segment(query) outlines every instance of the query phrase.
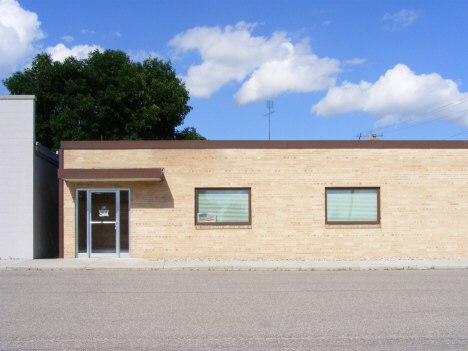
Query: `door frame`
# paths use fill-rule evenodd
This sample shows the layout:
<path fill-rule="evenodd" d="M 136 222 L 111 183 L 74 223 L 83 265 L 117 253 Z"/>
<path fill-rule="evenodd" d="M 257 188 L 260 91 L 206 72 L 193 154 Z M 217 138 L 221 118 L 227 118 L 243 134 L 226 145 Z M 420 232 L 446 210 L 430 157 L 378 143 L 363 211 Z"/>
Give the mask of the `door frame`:
<path fill-rule="evenodd" d="M 75 249 L 75 258 L 82 258 L 111 257 L 130 258 L 130 211 L 131 197 L 130 188 L 77 188 L 75 194 Z M 99 192 L 116 193 L 116 253 L 102 253 L 92 254 L 91 250 L 92 230 L 91 211 L 91 193 Z M 78 244 L 78 236 L 79 232 L 78 227 L 78 191 L 86 191 L 86 217 L 87 253 L 79 253 Z M 128 191 L 128 242 L 129 248 L 128 253 L 120 253 L 120 191 Z"/>
<path fill-rule="evenodd" d="M 120 251 L 120 190 L 90 190 L 88 192 L 89 196 L 87 196 L 87 206 L 88 224 L 87 242 L 88 246 L 87 249 L 90 258 L 105 257 L 119 257 Z M 115 235 L 115 253 L 93 253 L 93 224 L 109 225 L 112 224 L 114 225 Z M 101 193 L 115 194 L 115 221 L 97 221 L 93 221 L 92 214 L 93 205 L 92 200 L 93 194 L 103 194 Z"/>

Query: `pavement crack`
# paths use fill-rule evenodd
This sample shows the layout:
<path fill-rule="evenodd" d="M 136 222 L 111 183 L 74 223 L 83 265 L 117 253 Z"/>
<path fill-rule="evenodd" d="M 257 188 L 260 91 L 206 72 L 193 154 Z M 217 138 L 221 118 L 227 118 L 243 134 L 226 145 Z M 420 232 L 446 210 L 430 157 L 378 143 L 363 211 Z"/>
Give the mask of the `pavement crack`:
<path fill-rule="evenodd" d="M 97 262 L 102 260 L 104 258 L 98 258 L 97 260 L 89 263 L 85 265 L 83 269 L 86 270 L 88 270 L 88 267 L 93 264 Z M 93 268 L 89 268 L 89 270 L 91 269 Z"/>

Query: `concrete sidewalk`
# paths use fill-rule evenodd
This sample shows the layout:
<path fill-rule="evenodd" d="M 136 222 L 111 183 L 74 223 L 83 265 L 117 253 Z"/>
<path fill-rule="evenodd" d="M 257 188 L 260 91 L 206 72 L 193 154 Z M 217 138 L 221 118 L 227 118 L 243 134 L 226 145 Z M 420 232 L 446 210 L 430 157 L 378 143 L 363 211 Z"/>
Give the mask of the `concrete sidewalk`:
<path fill-rule="evenodd" d="M 309 271 L 320 270 L 399 270 L 426 269 L 468 269 L 468 259 L 397 259 L 353 260 L 237 260 L 233 259 L 219 260 L 210 259 L 202 260 L 195 259 L 179 260 L 152 260 L 137 258 L 98 258 L 74 259 L 47 259 L 25 260 L 0 260 L 0 270 L 220 270 L 224 271 L 253 270 L 305 270 Z"/>

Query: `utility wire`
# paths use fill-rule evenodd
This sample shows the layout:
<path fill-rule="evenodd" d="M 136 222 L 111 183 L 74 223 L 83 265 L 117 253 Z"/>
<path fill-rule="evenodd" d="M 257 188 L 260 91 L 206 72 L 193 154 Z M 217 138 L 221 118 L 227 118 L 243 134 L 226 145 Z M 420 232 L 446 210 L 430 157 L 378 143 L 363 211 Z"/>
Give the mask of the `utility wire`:
<path fill-rule="evenodd" d="M 419 126 L 425 124 L 433 122 L 439 120 L 445 119 L 468 111 L 468 109 L 464 109 L 466 110 L 459 111 L 450 115 L 445 116 L 437 118 L 427 121 L 417 124 L 409 126 L 395 130 L 386 132 L 386 134 L 394 132 L 396 132 L 411 128 Z"/>
<path fill-rule="evenodd" d="M 453 135 L 447 138 L 446 138 L 442 140 L 447 140 L 452 138 L 463 134 L 468 133 L 468 131 L 466 131 L 455 135 Z"/>
<path fill-rule="evenodd" d="M 417 116 L 401 121 L 395 123 L 384 127 L 378 128 L 371 130 L 371 132 L 376 132 L 374 131 L 386 129 L 393 127 L 402 123 L 407 123 L 415 121 L 436 113 L 458 105 L 468 100 L 468 96 L 464 98 L 459 100 L 443 106 Z M 438 118 L 430 121 L 434 121 L 440 119 L 442 118 Z M 403 130 L 411 127 L 406 127 L 408 128 L 403 128 L 398 130 Z M 421 124 L 424 124 L 429 122 L 425 122 Z M 451 116 L 446 116 L 449 117 Z M 390 132 L 385 132 L 388 133 Z"/>

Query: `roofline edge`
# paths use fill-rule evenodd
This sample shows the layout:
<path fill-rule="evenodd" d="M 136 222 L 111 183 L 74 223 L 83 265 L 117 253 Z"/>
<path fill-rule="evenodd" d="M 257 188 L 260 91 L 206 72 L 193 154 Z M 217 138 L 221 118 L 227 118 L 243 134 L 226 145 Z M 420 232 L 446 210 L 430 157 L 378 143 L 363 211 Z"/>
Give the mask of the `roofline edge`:
<path fill-rule="evenodd" d="M 357 140 L 311 140 L 271 141 L 249 140 L 236 141 L 228 140 L 183 140 L 179 141 L 169 140 L 149 140 L 145 141 L 63 141 L 59 144 L 61 149 L 468 149 L 468 141 L 462 140 L 449 141 L 445 140 L 365 140 L 361 141 Z"/>
<path fill-rule="evenodd" d="M 36 101 L 37 99 L 35 95 L 0 95 L 0 100 L 32 100 Z"/>

